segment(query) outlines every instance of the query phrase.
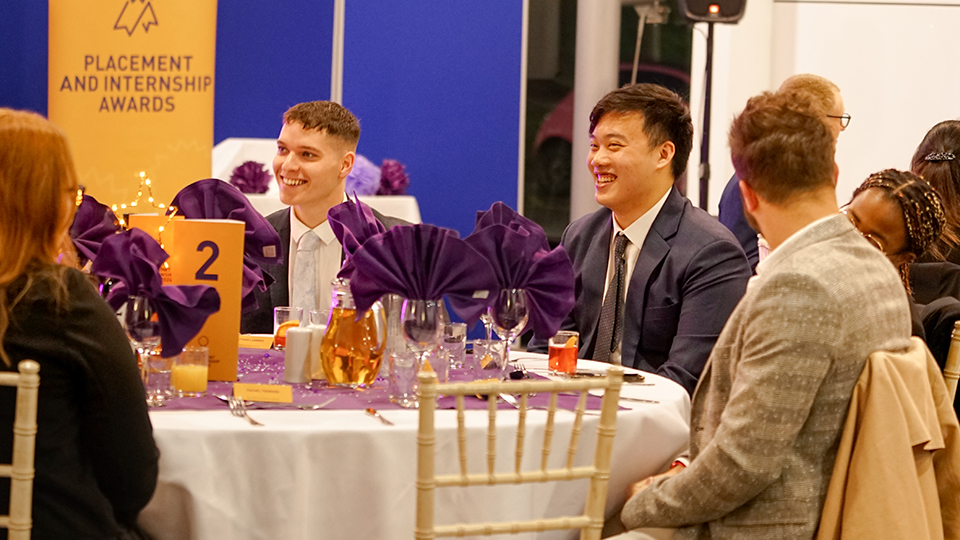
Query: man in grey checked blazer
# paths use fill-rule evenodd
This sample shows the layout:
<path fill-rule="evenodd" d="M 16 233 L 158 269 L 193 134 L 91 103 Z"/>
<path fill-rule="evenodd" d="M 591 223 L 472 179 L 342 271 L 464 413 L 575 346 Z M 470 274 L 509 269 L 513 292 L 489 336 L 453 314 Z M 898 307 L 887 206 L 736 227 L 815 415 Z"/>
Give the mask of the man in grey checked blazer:
<path fill-rule="evenodd" d="M 883 254 L 863 239 L 837 207 L 835 189 L 834 138 L 807 101 L 798 95 L 766 93 L 751 99 L 730 130 L 730 145 L 747 215 L 775 250 L 757 269 L 757 273 L 720 334 L 693 396 L 689 467 L 678 466 L 663 475 L 635 484 L 620 517 L 627 527 L 679 527 L 676 538 L 749 539 L 809 539 L 815 536 L 851 394 L 869 354 L 879 349 L 906 350 L 911 329 L 907 297 L 894 268 Z"/>

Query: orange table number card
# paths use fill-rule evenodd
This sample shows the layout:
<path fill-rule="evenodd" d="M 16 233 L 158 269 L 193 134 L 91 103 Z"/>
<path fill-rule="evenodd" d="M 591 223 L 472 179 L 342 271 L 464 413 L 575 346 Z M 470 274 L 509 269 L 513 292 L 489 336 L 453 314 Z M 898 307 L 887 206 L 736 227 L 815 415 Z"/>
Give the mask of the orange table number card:
<path fill-rule="evenodd" d="M 164 231 L 165 249 L 170 254 L 171 284 L 180 285 L 207 285 L 216 288 L 220 297 L 220 310 L 209 317 L 197 336 L 192 339 L 188 344 L 209 347 L 209 380 L 235 381 L 237 376 L 239 344 L 236 338 L 239 333 L 245 223 L 236 220 L 186 219 L 173 222 L 173 246 L 169 245 Z"/>
<path fill-rule="evenodd" d="M 237 379 L 238 341 L 230 336 L 239 335 L 243 258 L 244 222 L 234 220 L 188 219 L 176 215 L 172 221 L 166 216 L 154 214 L 135 214 L 129 216 L 130 226 L 142 229 L 160 242 L 169 255 L 168 266 L 161 268 L 161 276 L 165 285 L 208 285 L 217 289 L 220 299 L 220 310 L 210 316 L 198 334 L 187 344 L 209 347 L 209 380 L 232 381 Z"/>
<path fill-rule="evenodd" d="M 233 388 L 233 395 L 247 401 L 269 402 L 280 403 L 292 403 L 292 386 L 286 385 L 254 384 L 242 383 L 234 383 Z"/>

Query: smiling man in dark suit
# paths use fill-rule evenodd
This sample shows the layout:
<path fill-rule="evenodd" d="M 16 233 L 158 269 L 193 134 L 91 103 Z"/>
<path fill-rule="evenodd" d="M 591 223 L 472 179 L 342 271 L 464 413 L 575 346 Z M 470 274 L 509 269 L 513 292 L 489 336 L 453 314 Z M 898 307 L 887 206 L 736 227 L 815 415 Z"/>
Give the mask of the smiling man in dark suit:
<path fill-rule="evenodd" d="M 330 281 L 335 277 L 342 263 L 343 251 L 327 220 L 328 210 L 346 200 L 344 190 L 347 176 L 353 168 L 360 131 L 359 123 L 352 113 L 337 103 L 326 101 L 315 101 L 295 105 L 286 111 L 277 144 L 278 150 L 273 162 L 273 168 L 280 191 L 280 201 L 291 206 L 265 217 L 279 234 L 284 252 L 282 265 L 267 265 L 263 268 L 277 281 L 264 292 L 255 289 L 259 308 L 243 315 L 241 321 L 241 333 L 273 333 L 273 307 L 278 306 L 303 307 L 305 317 L 310 309 L 325 309 L 330 305 L 331 293 Z M 405 222 L 373 212 L 376 218 L 387 228 Z M 301 267 L 298 275 L 296 265 Z"/>
<path fill-rule="evenodd" d="M 720 330 L 744 292 L 750 271 L 742 250 L 733 235 L 706 212 L 694 206 L 674 188 L 674 180 L 684 172 L 692 145 L 693 129 L 690 114 L 680 97 L 662 86 L 636 83 L 613 91 L 598 102 L 590 116 L 591 145 L 587 165 L 594 179 L 596 201 L 605 207 L 568 225 L 561 242 L 574 264 L 576 305 L 562 327 L 581 332 L 580 357 L 617 363 L 665 375 L 692 392 Z"/>

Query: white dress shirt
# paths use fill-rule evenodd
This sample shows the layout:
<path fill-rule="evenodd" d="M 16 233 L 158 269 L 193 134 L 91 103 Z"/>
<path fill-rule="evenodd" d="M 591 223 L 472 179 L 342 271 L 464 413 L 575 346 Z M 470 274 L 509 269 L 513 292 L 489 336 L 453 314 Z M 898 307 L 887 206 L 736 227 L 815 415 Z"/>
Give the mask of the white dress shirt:
<path fill-rule="evenodd" d="M 325 310 L 329 309 L 332 295 L 332 289 L 331 282 L 336 276 L 341 267 L 343 254 L 341 245 L 334 234 L 327 220 L 311 230 L 320 238 L 320 243 L 315 252 L 317 259 L 316 267 L 317 271 L 317 305 L 312 309 Z M 295 212 L 291 209 L 290 215 L 291 219 L 288 274 L 288 298 L 293 299 L 293 284 L 295 257 L 301 236 L 311 229 L 304 224 L 296 217 Z M 304 318 L 308 318 L 308 313 L 303 313 Z"/>
<path fill-rule="evenodd" d="M 624 309 L 631 278 L 634 271 L 641 247 L 653 223 L 663 206 L 670 192 L 669 189 L 658 202 L 634 222 L 624 229 L 620 227 L 615 218 L 613 218 L 613 230 L 611 234 L 608 258 L 608 263 L 603 294 L 602 298 L 606 298 L 606 294 L 611 282 L 615 275 L 614 248 L 617 233 L 622 232 L 627 238 L 628 242 L 625 248 L 625 284 L 621 309 Z M 610 359 L 612 364 L 621 364 L 621 343 L 617 343 L 615 350 L 611 352 Z M 619 320 L 624 324 L 622 313 Z M 622 343 L 623 330 L 620 334 Z"/>

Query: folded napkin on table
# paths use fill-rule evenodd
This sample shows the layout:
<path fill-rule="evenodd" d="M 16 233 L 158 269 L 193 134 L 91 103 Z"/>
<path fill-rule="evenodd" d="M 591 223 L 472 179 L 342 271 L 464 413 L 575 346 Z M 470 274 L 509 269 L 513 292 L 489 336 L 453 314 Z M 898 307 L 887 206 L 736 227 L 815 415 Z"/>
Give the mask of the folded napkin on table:
<path fill-rule="evenodd" d="M 494 225 L 504 225 L 513 230 L 525 229 L 530 235 L 537 237 L 539 243 L 539 247 L 545 250 L 549 250 L 549 242 L 545 233 L 540 225 L 533 221 L 519 214 L 511 208 L 502 202 L 498 201 L 493 204 L 489 210 L 485 211 L 477 211 L 475 231 Z"/>
<path fill-rule="evenodd" d="M 243 193 L 231 184 L 215 178 L 211 178 L 195 182 L 183 188 L 171 202 L 171 206 L 176 207 L 178 214 L 190 219 L 230 219 L 245 222 L 244 249 L 244 266 L 242 278 L 242 311 L 246 312 L 258 308 L 253 288 L 258 286 L 262 292 L 276 280 L 260 268 L 262 264 L 283 264 L 283 248 L 279 235 L 266 219 L 257 212 Z"/>
<path fill-rule="evenodd" d="M 146 296 L 151 302 L 158 316 L 161 337 L 162 357 L 176 356 L 190 340 L 199 332 L 209 315 L 219 310 L 220 300 L 218 292 L 210 286 L 202 285 L 185 286 L 163 285 L 159 272 L 160 266 L 169 256 L 150 235 L 139 229 L 131 229 L 109 237 L 103 242 L 91 268 L 92 273 L 101 277 L 118 279 L 120 283 L 111 288 L 107 301 L 115 310 L 119 309 L 130 295 Z"/>
<path fill-rule="evenodd" d="M 337 277 L 349 279 L 353 277 L 354 270 L 352 256 L 367 239 L 386 231 L 385 227 L 377 220 L 369 206 L 359 201 L 354 202 L 348 198 L 348 200 L 331 208 L 328 212 L 328 220 L 334 233 L 345 253 L 345 259 Z"/>
<path fill-rule="evenodd" d="M 529 311 L 529 325 L 538 337 L 547 338 L 555 335 L 563 320 L 574 307 L 574 284 L 575 276 L 571 262 L 561 246 L 551 251 L 544 232 L 537 224 L 516 214 L 502 203 L 495 203 L 487 213 L 478 214 L 477 227 L 465 240 L 493 266 L 500 289 L 522 289 L 526 291 Z"/>
<path fill-rule="evenodd" d="M 94 197 L 84 194 L 80 205 L 76 211 L 74 220 L 69 230 L 69 234 L 77 251 L 80 265 L 82 268 L 87 262 L 95 259 L 102 243 L 105 239 L 118 233 L 121 229 L 117 217 L 107 206 L 99 203 Z"/>
<path fill-rule="evenodd" d="M 354 268 L 351 289 L 359 313 L 363 313 L 384 294 L 395 293 L 410 299 L 439 300 L 446 294 L 452 307 L 469 325 L 475 322 L 485 308 L 487 299 L 498 294 L 497 280 L 489 263 L 453 231 L 426 224 L 398 226 L 368 239 L 353 253 Z M 478 303 L 474 298 L 484 298 Z"/>

